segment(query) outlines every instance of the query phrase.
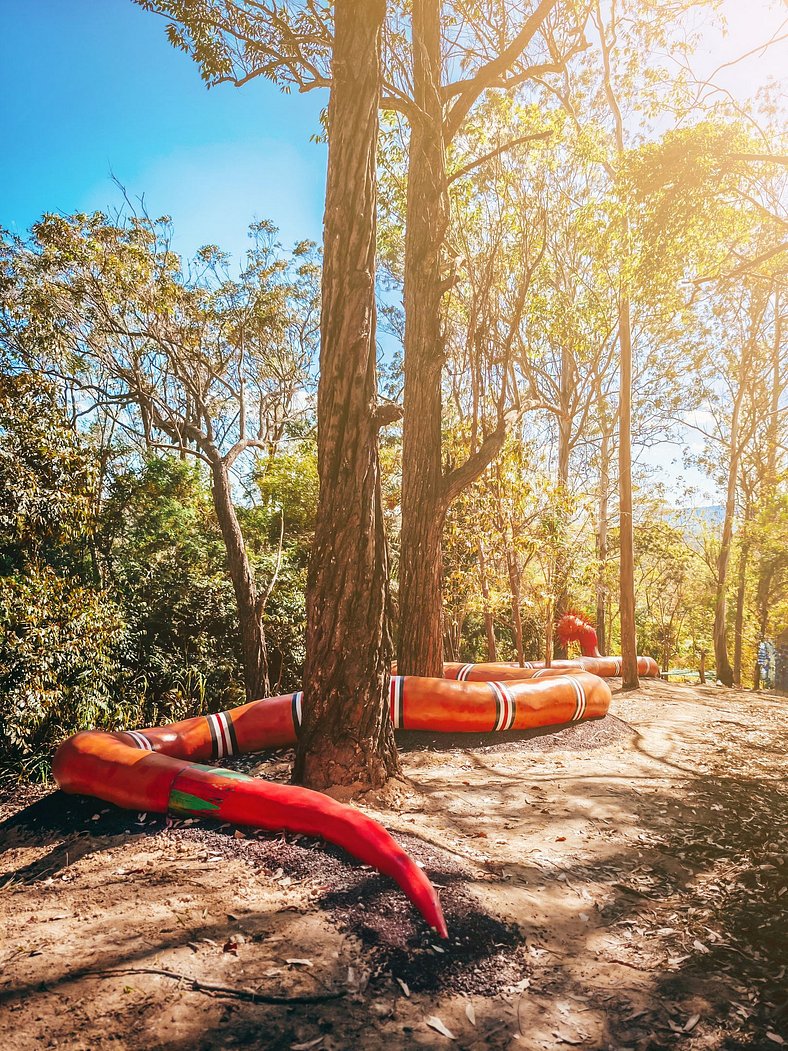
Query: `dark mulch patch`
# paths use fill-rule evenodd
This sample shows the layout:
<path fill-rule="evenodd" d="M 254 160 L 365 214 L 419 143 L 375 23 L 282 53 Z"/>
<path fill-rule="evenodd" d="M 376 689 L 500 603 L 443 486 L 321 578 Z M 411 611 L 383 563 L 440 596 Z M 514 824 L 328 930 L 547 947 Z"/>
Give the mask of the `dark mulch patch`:
<path fill-rule="evenodd" d="M 398 836 L 413 858 L 422 864 L 439 889 L 451 938 L 444 942 L 427 929 L 410 903 L 391 880 L 356 862 L 338 848 L 299 837 L 259 833 L 237 840 L 229 826 L 190 825 L 149 814 L 141 824 L 137 815 L 94 799 L 47 792 L 41 787 L 19 786 L 5 793 L 8 802 L 1 813 L 11 815 L 0 823 L 0 850 L 20 841 L 54 842 L 53 849 L 43 858 L 11 875 L 14 883 L 31 883 L 59 872 L 78 857 L 107 847 L 97 839 L 134 834 L 149 837 L 163 835 L 202 844 L 212 855 L 239 858 L 270 873 L 307 881 L 315 890 L 315 904 L 330 914 L 340 929 L 357 937 L 366 949 L 365 964 L 373 975 L 398 977 L 415 991 L 446 991 L 490 996 L 526 977 L 525 938 L 518 928 L 487 913 L 468 886 L 475 880 L 472 871 L 447 852 L 411 836 Z M 621 720 L 609 715 L 604 719 L 518 734 L 452 734 L 406 733 L 397 735 L 403 750 L 476 750 L 485 753 L 527 753 L 558 751 L 582 751 L 606 746 L 628 738 L 634 731 Z M 290 751 L 240 756 L 221 764 L 283 780 L 288 777 Z"/>
<path fill-rule="evenodd" d="M 15 874 L 15 882 L 32 883 L 57 873 L 68 865 L 67 849 L 78 838 L 85 852 L 104 849 L 104 844 L 89 842 L 95 838 L 134 834 L 165 836 L 202 845 L 213 857 L 239 858 L 269 873 L 306 881 L 315 891 L 315 905 L 330 914 L 340 930 L 355 935 L 366 949 L 364 964 L 372 977 L 398 977 L 414 991 L 445 991 L 491 995 L 526 977 L 525 938 L 515 925 L 505 924 L 485 911 L 466 884 L 474 878 L 470 870 L 451 855 L 410 835 L 398 837 L 413 858 L 422 864 L 439 889 L 451 937 L 445 942 L 427 927 L 393 881 L 356 862 L 337 847 L 300 837 L 259 833 L 238 840 L 230 826 L 185 825 L 179 821 L 166 827 L 166 818 L 150 815 L 143 825 L 137 824 L 137 815 L 92 799 L 55 792 L 33 803 L 0 826 L 0 842 L 9 844 L 18 837 L 43 840 L 53 836 L 69 836 L 69 842 L 41 861 Z"/>
<path fill-rule="evenodd" d="M 525 937 L 517 926 L 505 923 L 488 913 L 467 886 L 473 878 L 469 870 L 449 854 L 412 836 L 400 835 L 399 839 L 413 858 L 422 863 L 439 890 L 449 933 L 446 942 L 427 930 L 403 894 L 391 893 L 389 880 L 356 868 L 345 873 L 343 881 L 318 897 L 318 903 L 332 913 L 342 930 L 352 933 L 367 947 L 373 975 L 398 977 L 416 992 L 440 991 L 466 994 L 493 995 L 527 977 Z"/>

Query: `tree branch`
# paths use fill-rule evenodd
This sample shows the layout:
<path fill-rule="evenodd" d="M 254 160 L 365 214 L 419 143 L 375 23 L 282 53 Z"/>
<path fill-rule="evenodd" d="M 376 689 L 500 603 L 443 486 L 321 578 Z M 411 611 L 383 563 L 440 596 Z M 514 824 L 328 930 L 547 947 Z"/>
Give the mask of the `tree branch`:
<path fill-rule="evenodd" d="M 534 37 L 548 15 L 556 5 L 557 0 L 540 0 L 539 4 L 526 21 L 521 30 L 507 47 L 494 59 L 485 64 L 469 79 L 452 106 L 446 118 L 446 142 L 450 141 L 460 126 L 480 94 L 506 72 L 522 53 Z"/>
<path fill-rule="evenodd" d="M 472 161 L 457 170 L 447 177 L 447 184 L 450 184 L 456 180 L 465 176 L 478 167 L 490 160 L 494 159 L 504 153 L 526 143 L 534 141 L 543 141 L 552 137 L 553 131 L 547 131 L 525 135 L 510 141 Z"/>

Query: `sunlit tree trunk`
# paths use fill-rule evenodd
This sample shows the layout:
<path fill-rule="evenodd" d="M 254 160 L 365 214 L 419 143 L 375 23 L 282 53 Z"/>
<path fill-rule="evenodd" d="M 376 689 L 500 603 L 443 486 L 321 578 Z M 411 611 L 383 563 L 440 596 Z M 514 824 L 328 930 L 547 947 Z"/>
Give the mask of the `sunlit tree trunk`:
<path fill-rule="evenodd" d="M 784 353 L 782 342 L 782 316 L 780 310 L 780 291 L 774 290 L 774 336 L 772 346 L 769 424 L 767 431 L 767 456 L 765 477 L 761 495 L 761 503 L 767 506 L 774 496 L 777 482 L 777 467 L 779 428 L 779 413 L 780 399 L 783 388 L 781 374 L 781 364 Z M 760 642 L 766 638 L 769 620 L 769 602 L 773 576 L 773 571 L 768 559 L 762 557 L 759 561 L 756 594 L 756 610 L 758 621 L 758 636 Z M 756 658 L 753 680 L 754 689 L 758 689 L 760 685 L 760 665 Z"/>
<path fill-rule="evenodd" d="M 557 475 L 558 491 L 562 506 L 561 517 L 561 528 L 564 535 L 568 530 L 568 504 L 572 425 L 571 408 L 572 384 L 573 383 L 571 350 L 565 344 L 562 348 L 559 399 L 558 430 L 558 466 Z M 562 564 L 558 568 L 559 575 L 554 618 L 557 622 L 568 609 L 569 600 L 568 591 L 568 567 Z M 558 659 L 566 659 L 568 649 L 559 641 L 554 644 L 554 656 Z M 566 535 L 562 537 L 565 546 Z"/>
<path fill-rule="evenodd" d="M 596 587 L 596 625 L 599 653 L 607 653 L 607 635 L 606 628 L 607 606 L 607 568 L 608 548 L 610 472 L 610 440 L 603 403 L 600 411 L 602 432 L 600 452 L 600 470 L 598 500 L 597 551 L 598 569 Z"/>
<path fill-rule="evenodd" d="M 632 346 L 631 341 L 631 309 L 628 294 L 622 294 L 619 317 L 620 373 L 619 438 L 619 468 L 620 558 L 620 615 L 623 689 L 631 689 L 639 687 L 637 664 L 637 645 L 635 619 L 634 540 L 632 496 L 631 439 Z"/>
<path fill-rule="evenodd" d="M 249 700 L 267 696 L 269 688 L 266 647 L 254 574 L 249 561 L 233 500 L 227 467 L 218 450 L 212 449 L 210 453 L 213 504 L 225 547 L 228 572 L 233 585 L 239 618 L 246 695 Z"/>
<path fill-rule="evenodd" d="M 521 605 L 520 572 L 512 543 L 507 543 L 507 564 L 511 596 L 511 604 L 513 623 L 513 632 L 518 664 L 522 667 L 524 663 L 524 650 Z"/>
<path fill-rule="evenodd" d="M 544 634 L 544 659 L 545 667 L 550 667 L 552 663 L 553 657 L 554 619 L 554 604 L 552 599 L 548 599 L 546 606 L 545 633 Z"/>
<path fill-rule="evenodd" d="M 622 267 L 624 271 L 619 292 L 618 338 L 620 355 L 619 442 L 618 456 L 619 472 L 619 527 L 620 541 L 619 608 L 622 663 L 622 685 L 625 690 L 639 687 L 635 614 L 634 554 L 634 531 L 632 497 L 632 466 L 631 443 L 632 415 L 632 378 L 633 358 L 631 324 L 631 308 L 628 271 L 631 252 L 630 224 L 628 215 L 624 214 L 621 226 L 623 249 Z M 596 19 L 599 30 L 604 72 L 603 84 L 615 127 L 615 152 L 619 163 L 625 154 L 624 122 L 613 84 L 611 69 L 611 44 L 602 23 L 600 7 L 596 5 Z M 608 175 L 615 177 L 613 167 L 608 164 Z"/>
<path fill-rule="evenodd" d="M 329 116 L 329 145 L 324 238 L 318 426 L 319 501 L 307 590 L 307 623 L 303 718 L 293 778 L 318 790 L 339 784 L 361 790 L 380 785 L 400 768 L 386 707 L 391 651 L 388 635 L 388 573 L 379 470 L 375 321 L 376 160 L 380 82 L 380 46 L 385 7 L 383 0 L 337 0 Z"/>
<path fill-rule="evenodd" d="M 733 532 L 735 509 L 735 502 L 740 454 L 739 439 L 739 429 L 742 403 L 745 391 L 745 386 L 741 379 L 742 368 L 740 367 L 736 393 L 734 398 L 730 428 L 730 452 L 728 468 L 726 500 L 721 541 L 717 562 L 717 575 L 715 609 L 713 636 L 717 677 L 725 686 L 733 686 L 733 673 L 728 656 L 727 645 L 727 598 L 728 570 Z"/>
<path fill-rule="evenodd" d="M 440 0 L 414 0 L 412 10 L 413 62 L 415 112 L 411 122 L 409 150 L 404 285 L 405 324 L 401 555 L 400 560 L 400 633 L 398 664 L 401 673 L 434 676 L 442 674 L 442 574 L 441 539 L 446 507 L 443 491 L 441 435 L 442 413 L 441 376 L 445 358 L 440 312 L 442 294 L 441 253 L 449 218 L 441 91 Z"/>
<path fill-rule="evenodd" d="M 734 685 L 741 687 L 742 683 L 742 660 L 747 571 L 750 550 L 749 527 L 752 516 L 752 507 L 749 498 L 745 510 L 742 539 L 739 556 L 736 607 L 734 626 L 734 645 L 733 678 Z"/>
<path fill-rule="evenodd" d="M 490 594 L 486 566 L 486 559 L 483 541 L 479 538 L 478 546 L 481 594 L 482 594 L 487 650 L 487 660 L 494 663 L 497 659 L 497 651 L 494 627 L 494 621 L 490 604 Z"/>

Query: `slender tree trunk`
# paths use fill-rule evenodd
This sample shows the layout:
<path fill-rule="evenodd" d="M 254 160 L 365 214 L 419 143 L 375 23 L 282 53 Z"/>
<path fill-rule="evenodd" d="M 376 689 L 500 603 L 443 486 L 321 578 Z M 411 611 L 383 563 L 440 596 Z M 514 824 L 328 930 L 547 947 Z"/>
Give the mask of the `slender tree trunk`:
<path fill-rule="evenodd" d="M 572 421 L 570 409 L 572 376 L 572 356 L 568 346 L 562 347 L 559 404 L 560 413 L 558 417 L 558 464 L 557 479 L 559 496 L 561 501 L 561 516 L 562 546 L 566 547 L 566 539 L 565 535 L 568 530 L 568 503 Z M 568 567 L 562 559 L 559 571 L 558 591 L 554 616 L 556 623 L 567 611 L 569 606 L 568 583 Z M 555 643 L 554 653 L 555 659 L 566 659 L 568 648 L 559 641 Z"/>
<path fill-rule="evenodd" d="M 775 317 L 771 367 L 772 373 L 769 412 L 769 425 L 767 429 L 767 446 L 766 469 L 761 501 L 762 505 L 768 507 L 774 497 L 777 481 L 777 466 L 779 427 L 779 407 L 782 390 L 781 375 L 781 363 L 784 352 L 782 341 L 782 316 L 780 312 L 780 292 L 775 288 L 774 297 L 774 313 Z M 765 641 L 768 629 L 769 613 L 769 599 L 773 575 L 773 570 L 768 559 L 760 555 L 758 567 L 758 577 L 756 593 L 756 607 L 758 619 L 759 641 Z M 754 689 L 760 689 L 760 666 L 756 658 L 753 681 Z"/>
<path fill-rule="evenodd" d="M 493 617 L 490 605 L 490 594 L 486 568 L 486 559 L 483 541 L 479 538 L 478 544 L 480 580 L 483 603 L 485 628 L 487 645 L 487 661 L 492 662 L 497 661 L 497 651 Z"/>
<path fill-rule="evenodd" d="M 631 320 L 631 306 L 628 276 L 624 274 L 620 290 L 619 320 L 618 329 L 620 356 L 619 442 L 619 522 L 620 539 L 619 608 L 622 658 L 622 689 L 633 689 L 639 686 L 635 613 L 634 562 L 634 537 L 632 499 L 632 466 L 631 443 L 632 417 L 632 374 L 633 362 Z M 613 84 L 611 69 L 611 46 L 603 26 L 599 4 L 596 8 L 604 72 L 604 86 L 615 127 L 615 151 L 618 162 L 622 160 L 625 151 L 624 122 Z M 623 265 L 628 268 L 631 256 L 630 219 L 625 213 L 622 224 L 624 254 Z M 613 166 L 606 164 L 608 174 L 615 179 Z"/>
<path fill-rule="evenodd" d="M 749 532 L 749 523 L 752 516 L 751 504 L 748 499 L 744 519 L 744 534 L 741 545 L 738 568 L 737 592 L 734 637 L 733 683 L 739 688 L 742 684 L 742 659 L 745 599 L 746 595 L 746 578 L 750 547 Z"/>
<path fill-rule="evenodd" d="M 700 653 L 700 657 L 699 676 L 700 684 L 706 684 L 706 669 L 705 665 L 706 659 L 706 650 L 702 650 Z"/>
<path fill-rule="evenodd" d="M 234 589 L 239 618 L 246 693 L 248 699 L 256 699 L 266 696 L 269 691 L 266 645 L 259 608 L 255 577 L 248 558 L 243 537 L 234 506 L 227 467 L 216 449 L 210 452 L 213 503 L 225 546 L 228 570 Z"/>
<path fill-rule="evenodd" d="M 727 597 L 728 569 L 733 533 L 736 494 L 740 453 L 739 442 L 739 429 L 741 410 L 745 389 L 743 380 L 744 355 L 739 368 L 738 386 L 733 405 L 730 432 L 730 456 L 728 470 L 726 501 L 720 549 L 717 560 L 717 585 L 713 631 L 713 637 L 717 678 L 728 687 L 732 687 L 734 678 L 727 651 Z"/>
<path fill-rule="evenodd" d="M 457 625 L 448 622 L 445 628 L 445 647 L 449 652 L 449 660 L 457 660 L 457 652 L 454 643 L 454 635 L 456 631 Z"/>
<path fill-rule="evenodd" d="M 442 573 L 441 536 L 446 509 L 443 491 L 441 436 L 442 409 L 441 382 L 444 354 L 440 309 L 442 294 L 441 252 L 448 224 L 448 211 L 441 83 L 440 0 L 413 0 L 412 21 L 415 108 L 410 130 L 404 280 L 405 331 L 404 340 L 404 398 L 400 583 L 400 632 L 398 666 L 401 674 L 442 675 L 442 632 L 441 627 Z"/>
<path fill-rule="evenodd" d="M 598 505 L 597 552 L 597 558 L 599 565 L 596 587 L 596 627 L 599 652 L 605 654 L 607 650 L 606 623 L 607 609 L 607 580 L 609 497 L 610 481 L 609 477 L 610 461 L 609 435 L 603 407 L 601 423 L 603 427 L 600 454 L 600 471 Z"/>
<path fill-rule="evenodd" d="M 524 664 L 524 653 L 521 608 L 520 573 L 515 554 L 511 545 L 507 544 L 507 563 L 510 586 L 514 636 L 515 645 L 518 663 L 522 668 Z"/>
<path fill-rule="evenodd" d="M 385 16 L 385 0 L 337 0 L 329 116 L 329 150 L 324 231 L 318 431 L 319 504 L 308 578 L 303 721 L 297 749 L 294 780 L 319 789 L 340 785 L 356 790 L 379 786 L 400 769 L 387 707 L 391 648 L 388 633 L 388 573 L 379 470 L 375 320 L 376 162 L 380 84 L 381 27 Z"/>
<path fill-rule="evenodd" d="M 545 644 L 544 661 L 545 667 L 550 667 L 553 659 L 554 618 L 554 606 L 552 600 L 548 600 L 546 608 L 545 633 Z"/>
<path fill-rule="evenodd" d="M 631 439 L 632 348 L 631 339 L 631 307 L 628 294 L 624 293 L 621 298 L 619 322 L 620 368 L 619 450 L 620 566 L 620 612 L 623 689 L 633 689 L 639 686 L 635 616 L 634 548 L 632 497 Z M 626 237 L 627 245 L 629 241 L 627 222 Z"/>

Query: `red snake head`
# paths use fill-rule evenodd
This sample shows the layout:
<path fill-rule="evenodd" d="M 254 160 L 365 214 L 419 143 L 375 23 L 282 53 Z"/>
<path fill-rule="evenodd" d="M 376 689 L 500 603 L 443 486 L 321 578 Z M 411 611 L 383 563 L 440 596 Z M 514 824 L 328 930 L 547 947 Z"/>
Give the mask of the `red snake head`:
<path fill-rule="evenodd" d="M 596 631 L 594 627 L 583 614 L 575 611 L 569 611 L 561 618 L 556 627 L 556 635 L 563 647 L 574 641 L 579 642 L 583 656 L 599 657 L 598 642 Z"/>

